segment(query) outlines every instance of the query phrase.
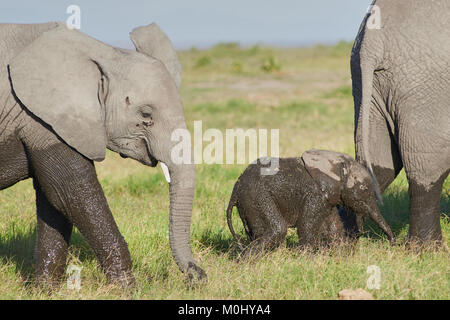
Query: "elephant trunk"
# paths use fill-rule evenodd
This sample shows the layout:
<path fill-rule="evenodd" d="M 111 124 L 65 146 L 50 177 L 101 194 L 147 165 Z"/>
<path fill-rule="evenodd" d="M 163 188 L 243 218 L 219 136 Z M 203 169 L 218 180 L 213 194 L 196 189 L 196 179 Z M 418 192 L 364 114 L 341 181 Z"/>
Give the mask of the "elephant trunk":
<path fill-rule="evenodd" d="M 188 280 L 193 281 L 206 279 L 206 274 L 201 268 L 197 266 L 193 258 L 190 243 L 190 229 L 195 183 L 195 164 L 172 164 L 168 164 L 168 169 L 170 176 L 170 195 L 169 236 L 171 249 L 174 259 L 182 272 L 187 275 Z"/>
<path fill-rule="evenodd" d="M 346 207 L 347 207 L 356 215 L 357 221 L 358 229 L 362 231 L 363 223 L 363 218 L 368 217 L 386 234 L 390 242 L 392 243 L 395 241 L 394 236 L 390 227 L 385 220 L 378 207 L 377 202 L 375 197 L 369 197 L 365 194 L 361 192 L 355 191 L 357 192 L 349 192 L 351 196 L 345 194 L 343 199 Z"/>
<path fill-rule="evenodd" d="M 375 222 L 382 231 L 386 234 L 388 238 L 391 243 L 394 243 L 395 239 L 392 231 L 389 225 L 385 220 L 378 207 L 375 201 L 371 201 L 373 202 L 371 206 L 367 206 L 370 219 Z"/>

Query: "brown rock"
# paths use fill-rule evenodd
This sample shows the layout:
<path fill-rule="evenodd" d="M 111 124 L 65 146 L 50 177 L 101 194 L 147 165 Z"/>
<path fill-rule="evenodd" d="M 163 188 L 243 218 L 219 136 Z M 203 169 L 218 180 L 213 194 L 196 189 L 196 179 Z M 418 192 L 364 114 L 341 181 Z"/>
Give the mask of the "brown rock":
<path fill-rule="evenodd" d="M 373 296 L 368 292 L 360 288 L 359 288 L 355 290 L 351 289 L 345 289 L 341 290 L 338 294 L 338 299 L 341 300 L 374 300 Z"/>

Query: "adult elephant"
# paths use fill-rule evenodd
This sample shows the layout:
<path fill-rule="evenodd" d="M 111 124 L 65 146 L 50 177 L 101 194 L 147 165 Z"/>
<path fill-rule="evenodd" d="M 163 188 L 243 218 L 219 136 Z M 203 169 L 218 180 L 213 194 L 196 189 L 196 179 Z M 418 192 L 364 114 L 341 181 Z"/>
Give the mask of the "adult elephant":
<path fill-rule="evenodd" d="M 356 156 L 359 161 L 365 163 L 378 182 L 383 192 L 404 167 L 409 184 L 410 206 L 410 221 L 409 240 L 420 244 L 441 242 L 442 237 L 440 225 L 440 196 L 443 184 L 449 173 L 450 163 L 450 2 L 446 0 L 435 0 L 432 4 L 419 0 L 375 0 L 372 12 L 365 17 L 353 47 L 351 58 L 351 65 L 355 111 L 355 136 Z"/>
<path fill-rule="evenodd" d="M 190 225 L 195 179 L 195 165 L 173 163 L 170 156 L 172 147 L 171 134 L 173 130 L 186 127 L 182 104 L 178 90 L 182 68 L 169 39 L 155 24 L 133 30 L 130 35 L 138 52 L 115 48 L 100 42 L 76 30 L 69 30 L 62 22 L 30 25 L 2 24 L 0 30 L 0 190 L 27 178 L 33 178 L 37 201 L 37 217 L 36 274 L 38 279 L 51 283 L 64 273 L 68 245 L 73 225 L 78 228 L 94 251 L 109 280 L 126 285 L 134 281 L 131 269 L 131 260 L 127 245 L 119 231 L 97 178 L 93 161 L 104 160 L 106 148 L 153 167 L 159 162 L 167 166 L 170 176 L 170 242 L 174 258 L 181 271 L 196 279 L 205 277 L 204 271 L 195 264 L 190 245 Z"/>

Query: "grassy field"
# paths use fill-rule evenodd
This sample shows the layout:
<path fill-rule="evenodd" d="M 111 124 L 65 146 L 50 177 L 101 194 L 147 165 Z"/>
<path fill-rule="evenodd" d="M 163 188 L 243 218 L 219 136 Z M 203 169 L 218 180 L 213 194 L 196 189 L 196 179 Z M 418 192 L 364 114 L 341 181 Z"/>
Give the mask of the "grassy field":
<path fill-rule="evenodd" d="M 68 262 L 82 267 L 82 287 L 80 291 L 68 290 L 64 281 L 60 289 L 50 293 L 41 291 L 32 285 L 36 218 L 33 189 L 30 179 L 0 192 L 0 299 L 336 299 L 339 291 L 345 288 L 363 288 L 370 291 L 376 299 L 450 299 L 450 268 L 448 251 L 414 253 L 404 247 L 409 225 L 409 211 L 408 186 L 403 171 L 384 194 L 383 214 L 399 239 L 399 246 L 392 247 L 376 228 L 368 223 L 367 232 L 353 249 L 341 245 L 313 254 L 296 248 L 296 232 L 290 230 L 285 246 L 256 261 L 238 263 L 236 259 L 237 249 L 226 224 L 225 211 L 233 185 L 245 166 L 241 165 L 198 165 L 192 225 L 192 244 L 195 257 L 208 274 L 209 283 L 199 288 L 187 288 L 183 277 L 171 256 L 168 238 L 168 187 L 159 168 L 148 168 L 108 151 L 106 160 L 96 165 L 99 177 L 118 225 L 128 244 L 132 256 L 135 275 L 140 284 L 136 290 L 128 292 L 107 284 L 93 253 L 80 233 L 75 230 L 72 238 Z M 350 44 L 340 43 L 334 46 L 317 46 L 309 48 L 285 49 L 259 47 L 241 48 L 235 44 L 221 44 L 207 50 L 193 49 L 179 53 L 184 72 L 181 90 L 188 127 L 191 131 L 195 120 L 203 120 L 203 131 L 209 128 L 253 128 L 280 129 L 280 156 L 298 156 L 311 147 L 336 150 L 354 155 L 353 138 L 353 107 L 349 64 Z M 447 247 L 450 239 L 450 179 L 446 179 L 441 200 L 441 224 Z M 381 271 L 381 286 L 378 291 L 366 289 L 367 271 L 369 265 L 378 265 Z M 235 211 L 234 224 L 240 235 L 244 235 L 242 225 Z"/>

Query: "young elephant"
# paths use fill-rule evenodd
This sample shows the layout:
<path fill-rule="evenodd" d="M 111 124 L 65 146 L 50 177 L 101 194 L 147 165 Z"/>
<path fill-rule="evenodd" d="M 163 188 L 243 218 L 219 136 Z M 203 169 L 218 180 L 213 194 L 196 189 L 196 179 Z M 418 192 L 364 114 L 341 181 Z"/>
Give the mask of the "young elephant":
<path fill-rule="evenodd" d="M 377 205 L 372 181 L 367 170 L 348 155 L 336 152 L 312 149 L 304 153 L 301 158 L 279 158 L 279 169 L 275 175 L 261 175 L 261 169 L 265 168 L 259 159 L 256 164 L 251 164 L 239 178 L 234 187 L 227 210 L 227 219 L 229 227 L 235 239 L 239 242 L 232 225 L 231 215 L 233 207 L 237 207 L 247 235 L 251 243 L 245 253 L 257 254 L 264 248 L 269 249 L 278 246 L 285 237 L 288 227 L 296 227 L 300 245 L 317 245 L 321 237 L 331 238 L 343 238 L 345 231 L 336 209 L 340 205 L 352 211 L 355 215 L 357 227 L 361 230 L 364 218 L 368 216 L 386 233 L 392 243 L 394 239 L 391 229 L 381 214 Z"/>

